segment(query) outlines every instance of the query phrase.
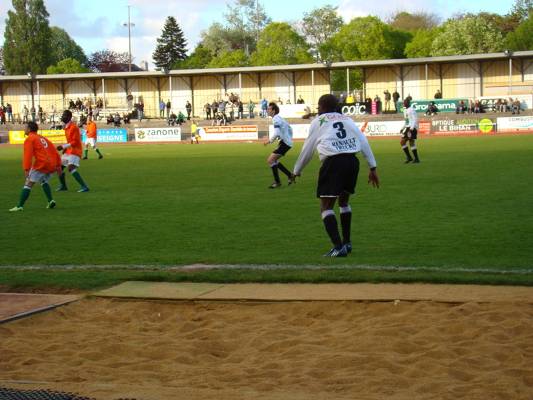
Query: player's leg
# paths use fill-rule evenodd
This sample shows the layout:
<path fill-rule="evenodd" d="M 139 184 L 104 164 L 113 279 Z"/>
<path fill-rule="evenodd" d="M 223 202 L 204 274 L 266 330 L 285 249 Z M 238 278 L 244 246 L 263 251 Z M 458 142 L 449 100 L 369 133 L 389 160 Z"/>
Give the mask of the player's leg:
<path fill-rule="evenodd" d="M 339 202 L 340 217 L 341 227 L 342 231 L 343 243 L 348 253 L 351 253 L 352 249 L 351 236 L 351 228 L 352 212 L 351 208 L 349 204 L 349 200 L 350 194 L 346 192 L 339 196 Z"/>
<path fill-rule="evenodd" d="M 102 159 L 103 157 L 103 156 L 98 147 L 97 148 L 97 144 L 96 139 L 94 139 L 92 144 L 93 150 L 95 150 L 98 155 L 98 159 Z"/>
<path fill-rule="evenodd" d="M 342 257 L 347 255 L 346 250 L 342 243 L 341 237 L 339 233 L 338 224 L 335 213 L 333 209 L 336 201 L 336 197 L 321 197 L 320 200 L 321 215 L 324 227 L 334 247 L 329 252 L 324 255 L 327 257 Z"/>
<path fill-rule="evenodd" d="M 61 169 L 62 169 L 62 173 L 59 177 L 60 185 L 56 190 L 57 191 L 66 191 L 68 190 L 66 182 L 66 178 L 65 169 L 68 165 L 68 156 L 67 154 L 63 154 L 61 160 L 62 160 L 62 164 Z"/>
<path fill-rule="evenodd" d="M 51 188 L 48 182 L 51 174 L 46 174 L 41 181 L 41 185 L 43 192 L 44 192 L 47 199 L 47 208 L 51 209 L 55 207 L 56 206 L 56 202 L 53 198 Z"/>
<path fill-rule="evenodd" d="M 32 187 L 33 187 L 34 183 L 32 178 L 31 177 L 33 170 L 31 170 L 30 173 L 26 179 L 23 187 L 21 191 L 18 204 L 14 207 L 9 210 L 10 212 L 22 211 L 25 203 L 28 199 L 30 195 Z"/>
<path fill-rule="evenodd" d="M 69 161 L 68 169 L 71 174 L 80 185 L 81 189 L 77 191 L 80 192 L 88 192 L 89 190 L 88 186 L 86 184 L 80 174 L 78 170 L 79 166 L 79 157 L 72 155 L 71 154 Z"/>
<path fill-rule="evenodd" d="M 83 155 L 83 159 L 88 159 L 88 150 L 90 142 L 88 139 L 85 144 L 85 147 Z"/>
<path fill-rule="evenodd" d="M 406 156 L 406 161 L 404 162 L 408 163 L 412 161 L 413 159 L 410 154 L 409 151 L 407 143 L 407 138 L 405 134 L 403 135 L 405 135 L 401 140 L 400 142 L 402 150 L 403 150 Z M 407 127 L 406 129 L 408 129 Z"/>
<path fill-rule="evenodd" d="M 414 157 L 414 163 L 418 163 L 420 162 L 418 154 L 418 152 L 416 144 L 416 139 L 410 139 L 409 141 L 410 147 Z"/>
<path fill-rule="evenodd" d="M 279 154 L 273 153 L 267 158 L 267 162 L 270 167 L 271 168 L 274 179 L 274 183 L 268 187 L 271 188 L 276 188 L 281 186 L 281 182 L 279 177 L 278 166 L 278 159 L 282 156 Z"/>

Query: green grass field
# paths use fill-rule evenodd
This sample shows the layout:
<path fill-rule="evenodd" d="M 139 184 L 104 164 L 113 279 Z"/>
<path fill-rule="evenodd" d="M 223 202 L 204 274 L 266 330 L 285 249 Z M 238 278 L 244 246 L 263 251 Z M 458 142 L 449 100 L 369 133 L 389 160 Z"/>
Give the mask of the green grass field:
<path fill-rule="evenodd" d="M 146 265 L 161 266 L 194 264 L 266 264 L 332 266 L 381 266 L 495 271 L 523 271 L 525 277 L 533 262 L 533 135 L 517 136 L 424 138 L 418 144 L 422 161 L 421 165 L 405 165 L 397 140 L 371 140 L 383 186 L 377 190 L 366 184 L 367 168 L 365 162 L 359 177 L 358 195 L 352 199 L 354 252 L 348 259 L 326 259 L 321 256 L 331 247 L 321 222 L 315 191 L 318 158 L 311 163 L 295 186 L 272 190 L 266 189 L 273 179 L 265 160 L 272 148 L 257 143 L 182 145 L 103 145 L 104 160 L 97 160 L 93 151 L 79 170 L 91 188 L 90 193 L 76 193 L 78 186 L 69 175 L 70 192 L 54 193 L 58 206 L 54 211 L 45 209 L 46 202 L 40 187 L 35 187 L 22 213 L 8 213 L 8 209 L 16 205 L 22 185 L 21 147 L 0 146 L 0 207 L 0 266 L 65 265 Z M 299 142 L 283 162 L 291 169 L 302 146 Z"/>

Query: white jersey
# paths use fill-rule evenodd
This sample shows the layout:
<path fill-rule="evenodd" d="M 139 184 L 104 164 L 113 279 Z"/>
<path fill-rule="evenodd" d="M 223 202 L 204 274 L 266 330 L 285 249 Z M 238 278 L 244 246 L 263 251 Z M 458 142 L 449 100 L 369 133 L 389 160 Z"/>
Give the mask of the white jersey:
<path fill-rule="evenodd" d="M 404 115 L 406 123 L 405 127 L 409 127 L 411 129 L 417 129 L 418 131 L 418 118 L 417 113 L 414 107 L 410 106 L 409 108 L 405 109 L 404 110 Z"/>
<path fill-rule="evenodd" d="M 269 138 L 269 142 L 272 143 L 277 139 L 283 142 L 290 147 L 294 146 L 293 145 L 292 136 L 293 136 L 293 132 L 292 128 L 289 123 L 277 114 L 272 118 L 274 128 Z"/>
<path fill-rule="evenodd" d="M 330 156 L 346 153 L 355 153 L 362 152 L 370 168 L 374 168 L 377 164 L 366 137 L 359 129 L 353 120 L 347 116 L 333 112 L 320 115 L 312 121 L 310 128 L 309 135 L 304 144 L 299 157 L 295 164 L 294 173 L 298 176 L 311 159 L 316 148 L 321 161 Z"/>

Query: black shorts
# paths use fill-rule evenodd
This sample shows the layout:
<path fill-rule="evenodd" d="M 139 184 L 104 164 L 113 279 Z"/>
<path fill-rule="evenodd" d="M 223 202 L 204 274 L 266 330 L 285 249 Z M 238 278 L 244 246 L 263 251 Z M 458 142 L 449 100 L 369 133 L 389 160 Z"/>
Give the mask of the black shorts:
<path fill-rule="evenodd" d="M 285 143 L 286 142 L 280 141 L 278 147 L 272 152 L 275 154 L 284 155 L 292 148 Z"/>
<path fill-rule="evenodd" d="M 345 193 L 354 194 L 359 170 L 359 161 L 354 153 L 346 153 L 326 158 L 322 163 L 319 173 L 317 188 L 317 197 L 337 197 Z"/>
<path fill-rule="evenodd" d="M 415 128 L 411 130 L 411 134 L 410 138 L 408 135 L 409 131 L 409 128 L 404 128 L 403 133 L 403 138 L 410 140 L 416 140 L 417 138 L 417 129 Z"/>

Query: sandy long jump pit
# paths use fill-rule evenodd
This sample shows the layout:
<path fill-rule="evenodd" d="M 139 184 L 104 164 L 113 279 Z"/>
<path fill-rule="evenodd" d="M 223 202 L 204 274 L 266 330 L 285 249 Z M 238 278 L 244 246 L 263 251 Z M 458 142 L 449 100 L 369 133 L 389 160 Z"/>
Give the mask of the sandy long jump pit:
<path fill-rule="evenodd" d="M 285 297 L 279 301 L 203 299 L 194 298 L 213 290 L 196 290 L 189 300 L 151 300 L 90 297 L 50 311 L 0 325 L 0 387 L 52 390 L 75 393 L 91 399 L 135 399 L 140 400 L 179 399 L 272 399 L 278 400 L 339 399 L 533 399 L 533 288 L 492 287 L 492 297 L 476 296 L 477 286 L 466 286 L 458 292 L 467 290 L 473 301 L 410 301 L 408 297 L 416 297 L 417 285 L 403 285 L 410 295 L 404 294 L 394 284 L 394 296 L 387 300 L 386 285 L 375 285 L 380 300 L 301 300 L 306 294 L 291 299 L 286 285 L 282 291 Z M 437 289 L 453 295 L 455 291 L 439 285 Z M 340 289 L 332 292 L 330 285 L 324 287 L 340 299 Z M 429 285 L 422 285 L 418 290 L 427 291 Z M 247 294 L 254 291 L 242 286 Z M 230 289 L 221 287 L 226 295 Z"/>

